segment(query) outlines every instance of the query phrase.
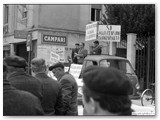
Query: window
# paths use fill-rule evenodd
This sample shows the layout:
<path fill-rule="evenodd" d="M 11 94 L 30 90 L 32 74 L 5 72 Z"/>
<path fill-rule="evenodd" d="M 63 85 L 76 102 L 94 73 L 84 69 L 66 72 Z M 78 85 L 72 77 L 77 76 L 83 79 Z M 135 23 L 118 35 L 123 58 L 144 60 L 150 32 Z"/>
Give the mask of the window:
<path fill-rule="evenodd" d="M 28 6 L 24 5 L 23 6 L 22 18 L 27 18 L 27 14 L 28 10 L 27 12 L 27 7 Z"/>
<path fill-rule="evenodd" d="M 6 25 L 3 25 L 3 35 L 7 34 L 8 32 L 8 24 L 4 24 Z"/>
<path fill-rule="evenodd" d="M 8 24 L 9 14 L 9 7 L 10 6 L 6 5 L 4 7 L 4 24 Z"/>
<path fill-rule="evenodd" d="M 99 21 L 100 19 L 100 17 L 101 9 L 91 8 L 91 21 Z"/>
<path fill-rule="evenodd" d="M 8 29 L 9 15 L 9 6 L 8 5 L 4 5 L 4 20 L 3 31 L 3 35 L 7 34 L 8 33 Z"/>

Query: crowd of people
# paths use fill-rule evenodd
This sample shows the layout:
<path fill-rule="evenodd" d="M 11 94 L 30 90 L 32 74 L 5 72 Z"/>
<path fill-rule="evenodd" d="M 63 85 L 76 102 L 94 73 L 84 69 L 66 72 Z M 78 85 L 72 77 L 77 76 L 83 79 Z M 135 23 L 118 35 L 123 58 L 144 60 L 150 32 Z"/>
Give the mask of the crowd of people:
<path fill-rule="evenodd" d="M 85 48 L 85 43 L 81 42 L 82 43 L 77 43 L 75 44 L 75 48 L 73 49 L 71 54 L 72 62 L 73 63 L 78 64 L 82 64 L 84 60 L 84 59 L 88 54 L 88 52 Z M 102 51 L 102 48 L 99 44 L 99 40 L 98 42 L 97 40 L 92 43 L 95 45 L 91 46 L 90 54 L 93 55 L 101 55 Z"/>
<path fill-rule="evenodd" d="M 19 56 L 9 56 L 3 59 L 3 116 L 36 116 L 40 115 L 51 116 L 78 116 L 78 102 L 77 104 L 78 87 L 77 83 L 74 77 L 69 73 L 64 71 L 64 63 L 58 62 L 47 68 L 46 64 L 44 59 L 40 58 L 35 58 L 31 60 L 31 69 L 32 73 L 30 76 L 26 71 L 27 63 L 25 59 Z M 82 75 L 83 83 L 83 99 L 84 115 L 131 115 L 132 110 L 131 107 L 131 101 L 128 96 L 130 92 L 132 87 L 130 82 L 123 72 L 113 68 L 100 67 L 96 66 L 88 66 L 84 71 Z M 88 51 L 84 48 L 85 44 L 83 43 L 77 44 L 76 50 L 73 50 L 72 56 L 73 62 L 78 64 L 82 64 L 84 59 L 87 55 Z M 47 70 L 52 71 L 57 80 L 55 80 L 47 75 Z M 95 45 L 95 49 L 93 50 L 93 54 L 100 54 L 101 51 L 97 45 Z M 100 43 L 95 42 L 95 44 Z"/>
<path fill-rule="evenodd" d="M 53 72 L 55 77 L 58 79 L 56 81 L 52 78 L 48 77 L 46 72 L 47 68 L 45 62 L 45 60 L 41 58 L 34 58 L 31 62 L 32 75 L 29 75 L 26 71 L 27 62 L 24 58 L 17 56 L 9 56 L 4 59 L 3 70 L 3 74 L 4 83 L 3 81 L 4 88 L 4 92 L 3 90 L 4 95 L 3 99 L 4 103 L 3 112 L 4 115 L 62 115 L 69 115 L 73 116 L 78 115 L 77 104 L 77 93 L 78 89 L 77 84 L 74 78 L 71 74 L 67 73 L 64 72 L 64 64 L 59 62 L 49 67 L 49 70 Z M 21 97 L 19 97 L 19 94 L 22 94 Z M 33 101 L 32 105 L 30 103 Z"/>

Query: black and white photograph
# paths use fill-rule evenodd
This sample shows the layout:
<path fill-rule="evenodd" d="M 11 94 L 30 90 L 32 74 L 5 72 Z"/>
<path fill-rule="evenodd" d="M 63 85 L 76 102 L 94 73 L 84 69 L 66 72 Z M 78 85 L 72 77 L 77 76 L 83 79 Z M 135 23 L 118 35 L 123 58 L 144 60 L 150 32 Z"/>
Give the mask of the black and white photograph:
<path fill-rule="evenodd" d="M 45 116 L 49 117 L 62 116 L 74 116 L 83 118 L 91 116 L 103 116 L 108 117 L 119 116 L 142 117 L 146 116 L 153 117 L 157 116 L 157 92 L 156 87 L 157 83 L 156 74 L 156 44 L 157 38 L 156 23 L 157 7 L 156 3 L 129 4 L 115 3 L 111 4 L 106 2 L 97 4 L 88 3 L 70 4 L 35 4 L 29 3 L 25 4 L 21 2 L 13 4 L 11 3 L 3 4 L 3 62 L 3 104 L 3 108 L 2 113 L 3 117 L 22 116 Z"/>

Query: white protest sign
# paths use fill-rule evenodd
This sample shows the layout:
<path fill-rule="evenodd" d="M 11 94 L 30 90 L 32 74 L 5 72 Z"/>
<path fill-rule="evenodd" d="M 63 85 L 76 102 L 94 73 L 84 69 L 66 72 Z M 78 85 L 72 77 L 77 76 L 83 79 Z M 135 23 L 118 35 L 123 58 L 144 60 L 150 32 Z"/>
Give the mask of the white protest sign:
<path fill-rule="evenodd" d="M 97 39 L 97 26 L 98 22 L 94 22 L 91 24 L 87 24 L 86 26 L 86 30 L 85 41 L 88 41 Z"/>
<path fill-rule="evenodd" d="M 60 57 L 59 55 L 53 52 L 51 52 L 50 55 L 50 61 L 54 63 L 55 63 L 59 61 Z"/>
<path fill-rule="evenodd" d="M 99 25 L 98 36 L 98 40 L 101 41 L 105 41 L 116 42 L 120 42 L 121 30 L 121 26 L 119 25 Z"/>
<path fill-rule="evenodd" d="M 70 68 L 65 66 L 64 69 L 65 72 L 68 72 L 69 69 Z"/>
<path fill-rule="evenodd" d="M 59 56 L 59 61 L 61 62 L 65 62 L 65 47 L 59 47 L 61 46 L 57 47 L 56 48 L 56 52 L 55 50 L 56 54 L 60 55 Z"/>
<path fill-rule="evenodd" d="M 45 59 L 47 65 L 51 65 L 59 61 L 60 62 L 64 62 L 66 61 L 65 56 L 66 58 L 65 53 L 66 53 L 65 48 L 64 46 L 60 46 L 46 45 L 38 45 L 37 48 L 37 57 L 39 57 Z"/>
<path fill-rule="evenodd" d="M 79 79 L 80 73 L 81 73 L 82 65 L 76 64 L 71 64 L 69 72 L 72 76 L 73 75 L 77 82 L 78 86 L 82 86 L 82 79 Z"/>

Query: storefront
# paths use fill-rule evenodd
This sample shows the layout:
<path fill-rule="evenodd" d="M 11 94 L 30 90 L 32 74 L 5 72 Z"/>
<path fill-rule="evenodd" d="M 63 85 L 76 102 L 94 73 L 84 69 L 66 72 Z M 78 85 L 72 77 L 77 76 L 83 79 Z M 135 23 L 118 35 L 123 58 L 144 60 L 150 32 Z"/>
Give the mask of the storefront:
<path fill-rule="evenodd" d="M 50 65 L 59 61 L 64 63 L 68 63 L 69 62 L 68 59 L 69 58 L 71 57 L 71 52 L 74 47 L 75 47 L 75 43 L 84 41 L 85 39 L 84 40 L 85 35 L 81 35 L 77 33 L 58 32 L 51 31 L 40 31 L 39 34 L 40 34 L 40 38 L 37 42 L 37 57 L 45 58 L 47 66 L 48 65 Z"/>

